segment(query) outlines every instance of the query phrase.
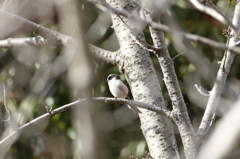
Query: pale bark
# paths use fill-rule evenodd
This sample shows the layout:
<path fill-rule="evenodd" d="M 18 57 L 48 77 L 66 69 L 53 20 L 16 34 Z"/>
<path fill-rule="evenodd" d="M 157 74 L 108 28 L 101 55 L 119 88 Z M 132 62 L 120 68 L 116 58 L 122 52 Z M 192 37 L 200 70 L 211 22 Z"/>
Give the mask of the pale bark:
<path fill-rule="evenodd" d="M 131 88 L 134 100 L 143 102 L 155 105 L 160 105 L 163 107 L 165 107 L 164 99 L 163 98 L 162 93 L 151 59 L 148 52 L 144 50 L 138 45 L 132 45 L 133 41 L 125 25 L 121 21 L 118 16 L 112 14 L 113 27 L 115 31 L 119 41 L 120 45 L 120 52 L 119 56 L 121 60 L 117 65 L 120 71 L 124 71 L 128 82 Z M 145 110 L 141 109 L 142 113 L 138 116 L 140 116 L 141 124 L 141 128 L 147 142 L 150 153 L 154 159 L 162 158 L 167 159 L 178 158 L 177 146 L 174 134 L 171 125 L 171 121 L 167 118 L 149 110 Z M 131 0 L 127 1 L 117 0 L 119 1 L 107 0 L 112 6 L 122 10 L 123 8 L 127 11 L 132 11 L 135 6 Z M 135 25 L 130 21 L 125 21 L 130 28 L 144 41 L 142 30 Z"/>
<path fill-rule="evenodd" d="M 108 51 L 89 44 L 89 48 L 94 56 L 104 62 L 117 66 L 121 72 L 124 72 L 136 102 L 117 99 L 98 99 L 105 103 L 126 103 L 131 105 L 140 106 L 142 113 L 140 116 L 142 130 L 147 142 L 151 155 L 155 158 L 179 158 L 175 137 L 172 128 L 170 119 L 174 121 L 179 129 L 185 151 L 186 158 L 196 158 L 198 151 L 198 138 L 193 129 L 187 113 L 187 109 L 181 92 L 173 65 L 173 61 L 169 55 L 164 39 L 163 32 L 158 30 L 163 30 L 171 35 L 172 29 L 155 21 L 143 19 L 137 14 L 129 13 L 135 8 L 135 4 L 130 0 L 108 0 L 109 3 L 118 9 L 105 8 L 107 12 L 121 15 L 126 18 L 124 20 L 133 32 L 145 42 L 142 29 L 136 25 L 144 24 L 150 26 L 150 30 L 156 49 L 152 49 L 158 59 L 163 72 L 164 80 L 170 96 L 173 106 L 172 112 L 166 109 L 159 82 L 150 57 L 148 51 L 147 47 L 143 49 L 130 34 L 125 24 L 121 21 L 117 15 L 112 15 L 113 27 L 117 35 L 121 48 L 115 52 Z M 235 47 L 239 45 L 239 38 L 236 36 L 230 39 L 229 46 L 226 46 L 221 43 L 197 35 L 186 33 L 173 27 L 176 31 L 175 33 L 181 37 L 183 42 L 185 38 L 194 42 L 199 42 L 214 48 L 225 50 L 229 50 L 224 57 L 217 76 L 216 82 L 210 94 L 209 102 L 201 125 L 199 129 L 199 135 L 204 135 L 207 133 L 215 113 L 221 95 L 223 91 L 227 76 L 234 58 L 234 53 L 240 54 L 239 47 Z M 63 46 L 71 47 L 72 42 L 76 43 L 77 39 L 46 28 L 16 15 L 4 11 L 0 11 L 0 15 L 9 20 L 6 25 L 13 24 L 17 26 L 26 28 L 39 34 L 44 37 L 10 39 L 0 41 L 0 48 L 24 47 L 28 45 L 40 46 L 44 45 Z M 81 101 L 76 101 L 54 111 L 50 111 L 42 116 L 18 128 L 5 138 L 0 141 L 0 146 L 6 146 L 8 150 L 22 131 L 43 120 L 45 120 L 56 114 L 66 110 L 79 103 Z M 239 12 L 239 0 L 238 0 L 233 21 L 233 25 L 239 29 L 239 21 L 240 17 Z M 96 144 L 93 142 L 88 154 L 90 154 Z M 226 18 L 218 16 L 220 21 L 230 24 L 226 19 L 221 20 L 220 18 Z M 96 158 L 97 153 L 90 155 L 86 157 Z M 193 58 L 199 62 L 203 57 Z M 75 116 L 77 122 L 80 119 L 76 113 Z M 70 16 L 66 16 L 64 21 L 62 19 L 63 24 Z M 79 83 L 78 78 L 73 78 L 77 84 Z M 94 134 L 87 138 L 97 138 Z M 91 124 L 86 123 L 83 127 L 87 127 Z M 93 128 L 90 133 L 97 133 Z M 81 58 L 76 61 L 87 61 Z M 78 70 L 84 68 L 79 65 Z M 231 138 L 232 143 L 234 143 L 234 138 Z M 79 75 L 76 72 L 71 75 Z M 77 48 L 75 53 L 81 49 Z M 65 68 L 60 70 L 65 72 Z M 202 72 L 206 74 L 207 70 Z M 85 48 L 82 52 L 86 52 Z M 63 16 L 66 13 L 62 12 Z M 187 48 L 188 45 L 183 45 Z M 199 68 L 202 65 L 198 64 Z M 92 127 L 96 126 L 93 123 Z M 0 156 L 5 154 L 3 152 Z M 68 53 L 72 53 L 70 50 Z"/>
<path fill-rule="evenodd" d="M 239 141 L 240 127 L 240 118 L 239 114 L 240 110 L 239 104 L 240 106 L 240 101 L 238 98 L 238 100 L 234 105 L 233 107 L 223 119 L 221 119 L 211 135 L 209 139 L 206 143 L 206 144 L 201 151 L 199 157 L 199 159 L 204 159 L 208 158 L 215 159 L 239 158 L 239 150 L 234 152 L 234 148 L 236 151 L 236 145 L 239 145 Z"/>
<path fill-rule="evenodd" d="M 147 20 L 142 18 L 138 15 L 130 13 L 128 13 L 124 11 L 113 8 L 107 4 L 102 2 L 102 0 L 99 1 L 101 1 L 101 5 L 96 5 L 97 7 L 105 12 L 112 14 L 120 15 L 134 22 L 136 22 L 142 25 L 144 25 L 163 31 L 167 33 L 171 33 L 171 30 L 169 26 L 165 25 L 152 21 Z M 182 32 L 182 33 L 184 37 L 185 38 L 193 42 L 201 43 L 210 47 L 215 48 L 221 50 L 229 50 L 233 52 L 233 53 L 240 54 L 240 50 L 239 47 L 234 46 L 230 47 L 229 46 L 227 47 L 224 43 L 218 42 L 214 40 L 197 35 L 193 34 L 187 33 Z"/>
<path fill-rule="evenodd" d="M 11 21 L 14 21 L 14 26 L 15 24 L 18 26 L 24 27 L 29 30 L 35 32 L 39 34 L 45 38 L 44 44 L 59 46 L 65 45 L 69 45 L 69 43 L 74 41 L 74 39 L 73 38 L 55 31 L 49 29 L 39 25 L 35 23 L 18 16 L 7 12 L 1 11 L 0 10 L 0 14 L 4 19 L 7 18 Z M 185 38 L 193 42 L 201 43 L 216 49 L 223 50 L 228 50 L 234 53 L 239 54 L 240 54 L 240 48 L 235 46 L 237 45 L 231 46 L 227 46 L 223 43 L 212 40 L 198 35 L 188 33 L 184 33 Z M 168 26 L 154 22 L 155 21 L 147 21 L 143 19 L 135 18 L 132 17 L 130 13 L 128 14 L 123 14 L 126 12 L 118 12 L 118 10 L 113 11 L 113 13 L 117 14 L 122 15 L 130 20 L 139 21 L 143 23 L 145 23 L 153 28 L 161 30 L 165 32 L 170 33 L 171 31 Z M 0 41 L 0 48 L 9 48 L 21 45 L 22 46 L 26 44 L 27 43 L 23 43 L 23 41 L 18 41 L 21 39 L 8 39 L 10 40 L 7 44 L 7 41 L 5 40 Z M 39 40 L 36 44 L 33 40 L 32 45 L 39 45 Z M 29 39 L 25 39 L 25 41 L 29 41 Z"/>
<path fill-rule="evenodd" d="M 224 24 L 230 24 L 228 25 L 233 26 L 231 22 L 222 14 L 216 10 L 213 9 L 209 7 L 205 6 L 202 4 L 197 0 L 189 0 L 192 4 L 194 7 L 203 12 L 209 15 L 213 18 L 219 21 Z"/>
<path fill-rule="evenodd" d="M 17 15 L 3 11 L 0 10 L 0 17 L 3 19 L 7 19 L 7 21 L 5 22 L 3 27 L 7 28 L 8 25 L 12 25 L 18 27 L 23 27 L 34 32 L 39 34 L 45 38 L 51 46 L 52 45 L 65 46 L 70 44 L 74 39 L 71 37 L 60 33 L 56 31 L 51 30 L 33 22 L 23 18 Z M 4 31 L 2 34 L 4 35 Z"/>
<path fill-rule="evenodd" d="M 174 67 L 174 63 L 172 59 L 169 54 L 168 49 L 166 45 L 163 32 L 150 27 L 150 32 L 153 40 L 154 46 L 160 51 L 154 52 L 157 57 L 164 76 L 164 82 L 168 90 L 170 98 L 171 98 L 173 110 L 172 113 L 174 117 L 174 120 L 178 128 L 183 142 L 184 150 L 186 158 L 196 158 L 198 150 L 199 144 L 199 140 L 191 124 L 188 114 L 185 102 L 182 95 L 176 74 Z M 150 13 L 146 11 L 145 14 L 147 19 L 149 20 L 153 20 L 160 23 L 160 21 L 158 17 L 154 17 L 154 13 L 150 14 Z"/>
<path fill-rule="evenodd" d="M 87 99 L 79 99 L 73 102 L 60 106 L 56 109 L 52 110 L 51 108 L 47 107 L 46 106 L 46 111 L 48 111 L 48 112 L 40 116 L 21 126 L 17 128 L 18 129 L 14 131 L 9 134 L 5 137 L 0 140 L 0 148 L 10 140 L 19 134 L 27 129 L 44 121 L 44 120 L 48 120 L 49 118 L 68 110 L 69 110 L 77 106 L 81 103 L 85 103 L 90 101 L 95 102 L 99 102 L 104 104 L 112 103 L 116 103 L 129 105 L 136 106 L 140 108 L 142 108 L 160 113 L 160 114 L 169 118 L 170 119 L 172 118 L 171 113 L 171 112 L 165 109 L 163 109 L 154 105 L 151 105 L 149 104 L 136 101 L 124 99 L 111 98 L 99 97 L 93 97 L 95 98 Z"/>
<path fill-rule="evenodd" d="M 39 46 L 46 45 L 47 43 L 45 39 L 44 41 L 44 38 L 40 36 L 36 36 L 38 37 L 21 38 L 11 38 L 4 40 L 0 40 L 0 48 L 5 48 L 20 47 L 35 46 Z"/>
<path fill-rule="evenodd" d="M 215 83 L 212 90 L 210 92 L 210 96 L 207 104 L 206 109 L 199 128 L 198 131 L 198 135 L 203 136 L 207 134 L 211 125 L 213 119 L 215 115 L 215 113 L 217 109 L 220 98 L 225 86 L 227 77 L 234 59 L 235 55 L 233 54 L 229 51 L 227 51 L 224 56 L 221 62 L 221 65 L 218 71 Z M 233 18 L 233 24 L 236 28 L 240 28 L 240 1 L 237 1 Z M 231 35 L 234 35 L 229 41 L 229 45 L 230 47 L 234 46 L 239 42 L 239 38 L 236 34 L 235 36 L 234 33 L 233 29 L 231 32 Z"/>
<path fill-rule="evenodd" d="M 120 62 L 118 61 L 121 59 L 117 58 L 120 56 L 118 56 L 119 52 L 113 52 L 102 49 L 93 45 L 89 44 L 89 49 L 94 57 L 103 61 L 104 62 L 108 63 L 109 64 L 115 65 Z"/>

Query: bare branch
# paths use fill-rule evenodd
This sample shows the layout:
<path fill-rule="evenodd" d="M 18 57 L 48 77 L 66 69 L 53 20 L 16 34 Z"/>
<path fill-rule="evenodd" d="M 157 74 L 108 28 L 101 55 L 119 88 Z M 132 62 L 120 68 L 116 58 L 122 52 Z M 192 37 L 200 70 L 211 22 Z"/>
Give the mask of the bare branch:
<path fill-rule="evenodd" d="M 123 23 L 124 23 L 126 27 L 129 31 L 130 35 L 133 39 L 135 42 L 136 43 L 141 47 L 146 50 L 150 52 L 156 52 L 158 49 L 153 46 L 152 46 L 148 44 L 144 41 L 131 30 L 130 28 L 124 21 L 120 16 L 118 16 Z"/>
<path fill-rule="evenodd" d="M 142 108 L 156 112 L 166 116 L 167 117 L 171 119 L 173 119 L 172 116 L 171 112 L 168 110 L 161 107 L 163 106 L 158 106 L 152 105 L 145 103 L 140 102 L 132 100 L 121 99 L 109 98 L 100 97 L 98 98 L 93 98 L 94 101 L 98 101 L 102 102 L 104 100 L 105 103 L 115 103 L 126 104 L 131 106 L 135 106 L 141 108 Z"/>
<path fill-rule="evenodd" d="M 221 13 L 221 11 L 216 7 L 218 6 L 214 5 L 215 4 L 211 1 L 213 0 L 207 0 L 206 3 L 208 6 L 210 3 L 210 7 L 211 7 L 218 12 L 219 12 L 220 15 Z M 225 16 L 224 14 L 223 16 Z M 226 16 L 225 18 L 227 18 Z"/>
<path fill-rule="evenodd" d="M 178 52 L 185 52 L 185 57 L 194 64 L 197 68 L 201 68 L 202 69 L 197 69 L 198 73 L 207 81 L 213 83 L 215 79 L 214 73 L 215 75 L 216 73 L 213 67 L 206 61 L 202 60 L 203 59 L 203 55 L 202 52 L 194 47 L 193 46 L 191 42 L 182 34 L 184 32 L 180 25 L 176 21 L 173 15 L 174 14 L 169 14 L 165 13 L 162 17 L 165 18 L 162 20 L 165 20 L 165 23 L 169 24 L 170 27 L 172 31 L 169 33 L 173 41 L 174 46 Z"/>
<path fill-rule="evenodd" d="M 11 38 L 4 40 L 0 40 L 0 48 L 9 48 L 16 47 L 33 46 L 38 46 L 49 45 L 47 41 L 43 37 L 39 36 L 35 37 L 23 38 Z M 112 52 L 102 49 L 91 44 L 89 44 L 89 48 L 94 56 L 97 58 L 102 60 L 113 65 L 116 65 L 117 61 L 117 52 Z"/>
<path fill-rule="evenodd" d="M 235 31 L 236 32 L 237 32 L 237 28 L 233 25 L 231 21 L 229 21 L 227 17 L 223 15 L 220 11 L 212 9 L 212 8 L 202 5 L 198 0 L 189 0 L 192 4 L 194 7 L 203 12 L 209 15 L 215 19 L 221 22 L 221 23 L 230 25 Z"/>
<path fill-rule="evenodd" d="M 193 34 L 186 33 L 185 36 L 188 39 L 194 42 L 198 42 L 206 45 L 216 49 L 223 50 L 223 51 L 228 50 L 232 52 L 233 53 L 240 54 L 240 48 L 235 46 L 229 46 L 231 47 L 226 46 L 226 44 L 215 41 L 207 38 L 203 37 Z"/>
<path fill-rule="evenodd" d="M 11 124 L 11 119 L 12 121 L 11 116 L 11 115 L 7 105 L 6 92 L 5 88 L 5 84 L 3 82 L 2 84 L 3 88 L 3 92 L 4 106 L 7 113 L 7 119 L 5 120 L 3 120 L 1 121 L 9 124 Z"/>
<path fill-rule="evenodd" d="M 38 37 L 21 38 L 11 38 L 4 40 L 0 40 L 0 48 L 6 48 L 19 47 L 30 46 L 28 45 L 35 46 L 40 46 L 48 44 L 46 40 L 42 37 L 40 36 L 36 36 Z"/>
<path fill-rule="evenodd" d="M 197 90 L 201 95 L 205 96 L 209 96 L 209 93 L 204 93 L 201 86 L 199 86 L 196 84 L 194 85 Z"/>
<path fill-rule="evenodd" d="M 44 37 L 47 41 L 49 43 L 53 45 L 58 45 L 60 46 L 65 45 L 69 45 L 69 43 L 73 42 L 73 38 L 66 35 L 60 33 L 56 31 L 51 30 L 33 22 L 16 15 L 3 11 L 0 10 L 0 15 L 8 19 L 11 19 L 18 27 L 18 25 L 25 28 L 29 29 L 29 30 L 39 34 Z"/>
<path fill-rule="evenodd" d="M 171 31 L 167 25 L 160 24 L 155 22 L 140 18 L 138 15 L 133 14 L 122 11 L 121 11 L 110 6 L 106 3 L 102 2 L 103 3 L 93 2 L 95 3 L 91 2 L 94 4 L 100 9 L 111 14 L 113 14 L 120 15 L 133 21 L 142 22 L 142 23 L 151 27 L 155 29 L 158 29 L 168 33 L 171 33 Z M 216 49 L 223 50 L 225 51 L 226 50 L 232 51 L 233 53 L 240 54 L 240 48 L 235 46 L 227 47 L 226 44 L 218 42 L 214 40 L 209 39 L 198 35 L 186 33 L 182 33 L 185 38 L 194 42 L 196 42 L 201 43 Z"/>
<path fill-rule="evenodd" d="M 4 11 L 9 4 L 10 4 L 12 0 L 4 0 L 4 2 L 1 8 L 0 9 L 1 10 L 3 10 Z"/>
<path fill-rule="evenodd" d="M 37 46 L 46 44 L 51 45 L 61 46 L 64 45 L 69 45 L 70 42 L 75 42 L 75 39 L 69 36 L 60 33 L 49 29 L 32 22 L 16 15 L 2 11 L 0 11 L 0 15 L 2 15 L 6 16 L 11 19 L 14 20 L 17 25 L 20 25 L 43 36 L 43 38 L 41 37 L 31 38 L 27 38 L 9 39 L 0 41 L 0 47 L 4 48 L 8 48 L 18 46 L 33 45 Z M 115 65 L 117 62 L 117 54 L 109 51 L 104 50 L 92 45 L 89 45 L 90 49 L 97 58 L 102 58 L 105 62 L 110 63 Z"/>
<path fill-rule="evenodd" d="M 173 61 L 177 58 L 185 53 L 185 51 L 183 52 L 178 54 L 172 58 Z"/>
<path fill-rule="evenodd" d="M 179 85 L 175 69 L 174 70 L 173 60 L 170 56 L 168 49 L 166 45 L 163 32 L 150 27 L 149 29 L 153 40 L 154 46 L 157 48 L 161 48 L 161 51 L 156 52 L 155 54 L 158 59 L 162 72 L 163 72 L 164 82 L 168 90 L 171 101 L 172 101 L 173 113 L 174 118 L 184 122 L 176 122 L 176 124 L 180 133 L 183 144 L 185 151 L 186 158 L 192 158 L 196 157 L 196 153 L 198 148 L 198 138 L 191 124 L 188 114 L 185 102 Z M 154 13 L 149 12 L 145 10 L 145 15 L 148 20 L 154 20 L 159 22 L 160 24 L 160 20 L 159 17 L 154 17 Z M 174 34 L 177 32 L 173 31 L 171 32 Z M 147 9 L 152 10 L 152 7 Z"/>
<path fill-rule="evenodd" d="M 134 99 L 138 101 L 145 102 L 149 104 L 159 104 L 163 107 L 165 107 L 165 104 L 160 86 L 158 82 L 155 70 L 151 59 L 148 52 L 140 47 L 139 45 L 132 45 L 133 41 L 128 31 L 117 15 L 112 14 L 111 16 L 114 29 L 120 45 L 121 54 L 119 54 L 122 63 L 118 65 L 119 70 L 123 71 L 130 86 Z M 143 109 L 140 109 L 142 113 L 139 115 L 141 122 L 141 128 L 145 138 L 148 145 L 149 150 L 151 154 L 154 158 L 174 158 L 174 156 L 178 155 L 174 134 L 171 126 L 171 121 L 166 117 L 155 112 Z M 131 15 L 131 13 L 137 5 L 131 0 L 106 0 L 110 5 L 114 7 L 124 11 Z M 136 22 L 129 19 L 123 18 L 124 20 L 135 34 L 139 36 L 143 40 L 145 40 L 141 25 L 141 21 Z M 162 128 L 163 125 L 166 125 L 166 129 Z M 151 124 L 148 122 L 151 121 Z"/>
<path fill-rule="evenodd" d="M 221 65 L 218 71 L 216 80 L 212 90 L 211 89 L 210 95 L 206 109 L 199 128 L 198 131 L 198 135 L 201 136 L 205 136 L 208 132 L 209 128 L 210 128 L 213 117 L 215 114 L 220 98 L 225 86 L 226 80 L 227 77 L 229 72 L 234 58 L 234 54 L 233 54 L 229 51 L 228 50 L 222 60 Z M 240 3 L 238 0 L 235 9 L 235 11 L 233 19 L 233 24 L 238 28 L 240 28 Z M 236 35 L 233 36 L 235 37 L 231 37 L 229 41 L 229 46 L 236 46 L 239 40 L 239 37 Z M 233 30 L 230 34 L 234 34 Z"/>
<path fill-rule="evenodd" d="M 41 35 L 46 39 L 49 44 L 54 45 L 68 45 L 69 42 L 73 40 L 73 38 L 55 31 L 49 29 L 32 22 L 16 15 L 2 11 L 0 11 L 0 15 L 6 16 L 11 19 L 15 21 L 18 25 L 21 25 L 32 31 L 33 31 Z M 169 33 L 170 31 L 168 26 L 151 21 L 148 21 L 144 19 L 142 19 L 138 16 L 121 11 L 114 8 L 113 8 L 107 4 L 107 8 L 106 9 L 106 4 L 104 2 L 104 6 L 99 4 L 97 6 L 104 11 L 123 16 L 130 19 L 130 20 L 141 21 L 147 25 L 148 25 L 156 29 L 158 29 Z M 233 46 L 231 47 L 227 47 L 224 43 L 220 43 L 216 41 L 207 38 L 192 34 L 187 33 L 183 35 L 188 39 L 192 41 L 201 43 L 220 50 L 228 50 L 234 52 L 232 53 L 240 54 L 240 48 L 238 47 Z"/>
<path fill-rule="evenodd" d="M 239 158 L 239 153 L 234 157 L 229 157 L 232 155 L 234 156 L 233 150 L 235 149 L 236 151 L 236 145 L 238 144 L 240 131 L 240 126 L 239 121 L 240 123 L 240 118 L 239 114 L 240 110 L 239 104 L 240 106 L 240 100 L 238 99 L 231 110 L 228 113 L 216 126 L 209 139 L 206 143 L 204 147 L 202 149 L 199 156 L 199 159 L 204 159 L 209 158 L 213 159 L 228 158 Z"/>
<path fill-rule="evenodd" d="M 57 114 L 61 113 L 65 111 L 73 108 L 77 106 L 77 104 L 78 104 L 90 101 L 97 102 L 106 103 L 114 103 L 125 104 L 133 106 L 137 106 L 137 107 L 146 109 L 157 112 L 171 119 L 173 119 L 170 111 L 167 110 L 160 107 L 136 101 L 124 99 L 109 98 L 103 97 L 93 97 L 95 98 L 87 99 L 80 99 L 68 104 L 62 106 L 54 110 L 48 109 L 48 112 L 37 118 L 21 126 L 16 130 L 10 133 L 10 134 L 0 141 L 0 146 L 4 144 L 8 140 L 14 136 L 19 134 L 21 132 L 28 128 L 41 122 L 42 121 L 47 119 Z"/>
<path fill-rule="evenodd" d="M 119 59 L 118 58 L 118 52 L 113 52 L 102 49 L 91 44 L 87 45 L 89 46 L 89 49 L 94 56 L 98 59 L 100 59 L 107 63 L 111 64 L 115 66 L 117 65 Z"/>
<path fill-rule="evenodd" d="M 70 37 L 55 31 L 49 29 L 27 20 L 23 18 L 13 14 L 2 11 L 0 11 L 0 15 L 9 16 L 7 17 L 15 20 L 15 23 L 19 24 L 17 25 L 22 25 L 28 29 L 37 33 L 41 35 L 46 39 L 49 44 L 54 45 L 68 45 L 69 42 L 73 40 L 72 37 Z M 142 19 L 138 16 L 121 11 L 114 8 L 108 5 L 107 7 L 99 4 L 97 6 L 104 11 L 123 16 L 130 19 L 130 20 L 141 21 L 147 25 L 148 25 L 156 29 L 158 29 L 166 32 L 169 33 L 170 31 L 168 26 L 151 21 L 148 21 L 144 19 Z M 228 50 L 234 52 L 232 53 L 240 54 L 240 48 L 235 46 L 227 47 L 224 43 L 220 43 L 216 41 L 207 38 L 192 34 L 187 33 L 183 35 L 188 39 L 194 42 L 198 42 L 214 48 L 216 49 L 223 50 Z M 112 9 L 109 12 L 108 8 Z"/>

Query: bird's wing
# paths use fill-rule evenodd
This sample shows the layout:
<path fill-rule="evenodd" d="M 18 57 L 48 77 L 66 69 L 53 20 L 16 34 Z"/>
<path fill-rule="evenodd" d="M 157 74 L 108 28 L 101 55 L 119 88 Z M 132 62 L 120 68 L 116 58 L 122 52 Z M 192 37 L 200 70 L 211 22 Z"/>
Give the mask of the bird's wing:
<path fill-rule="evenodd" d="M 119 90 L 125 94 L 126 94 L 126 95 L 125 99 L 127 97 L 129 92 L 128 88 L 122 80 L 120 81 L 123 82 L 123 86 L 122 83 L 120 86 L 119 84 L 119 88 L 118 86 Z"/>

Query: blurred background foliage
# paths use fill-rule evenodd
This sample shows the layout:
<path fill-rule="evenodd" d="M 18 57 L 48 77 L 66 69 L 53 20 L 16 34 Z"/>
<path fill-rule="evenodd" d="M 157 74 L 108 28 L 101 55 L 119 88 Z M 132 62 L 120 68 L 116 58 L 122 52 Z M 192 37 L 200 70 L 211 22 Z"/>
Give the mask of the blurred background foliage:
<path fill-rule="evenodd" d="M 7 103 L 14 120 L 18 120 L 19 126 L 47 112 L 45 106 L 50 106 L 54 109 L 59 107 L 72 101 L 72 97 L 75 92 L 69 86 L 66 79 L 66 72 L 64 71 L 60 74 L 53 77 L 41 91 L 35 91 L 35 87 L 38 87 L 39 82 L 39 78 L 45 76 L 49 65 L 61 56 L 62 48 L 50 46 L 38 47 L 33 47 L 22 48 L 0 49 L 0 76 L 1 82 L 5 83 L 7 94 Z M 51 158 L 76 158 L 74 148 L 71 143 L 75 139 L 76 135 L 72 126 L 71 111 L 67 111 L 52 117 L 49 121 L 45 121 L 24 132 L 14 144 L 9 153 L 14 159 L 28 159 L 32 158 L 36 159 Z M 131 155 L 138 157 L 146 156 L 147 146 L 141 131 L 139 118 L 131 118 L 125 123 L 121 123 L 116 126 L 117 121 L 107 121 L 108 125 L 108 146 L 112 158 L 127 159 Z M 113 30 L 110 15 L 95 8 L 92 4 L 85 1 L 77 1 L 79 12 L 83 15 L 81 21 L 84 32 L 86 41 L 100 47 L 114 52 L 120 48 L 117 39 Z M 176 57 L 174 64 L 183 95 L 186 102 L 191 120 L 195 128 L 197 128 L 204 112 L 203 107 L 206 105 L 207 97 L 202 97 L 195 89 L 194 84 L 198 84 L 209 91 L 212 86 L 211 82 L 202 80 L 196 70 L 202 68 L 197 68 L 194 64 L 188 61 L 184 56 Z M 184 30 L 190 33 L 199 35 L 225 43 L 226 39 L 222 33 L 229 26 L 223 25 L 211 17 L 196 10 L 190 5 L 183 0 L 175 2 L 171 8 L 173 14 Z M 52 1 L 44 0 L 38 0 L 34 2 L 17 0 L 15 5 L 20 5 L 18 10 L 9 7 L 9 11 L 51 29 L 60 31 L 58 10 Z M 117 68 L 93 58 L 92 61 L 94 65 L 94 80 L 91 86 L 91 95 L 95 96 L 112 97 L 107 86 L 106 79 L 109 74 L 120 74 Z M 240 60 L 237 55 L 228 78 L 227 86 L 231 90 L 223 95 L 223 103 L 234 101 L 237 93 L 239 93 L 239 83 L 240 73 L 239 64 Z M 194 47 L 201 51 L 204 56 L 204 60 L 209 64 L 213 65 L 217 71 L 219 66 L 218 62 L 223 57 L 224 52 L 209 47 L 198 43 L 193 43 Z M 171 102 L 166 88 L 164 84 L 161 70 L 157 58 L 151 55 L 154 66 L 160 82 L 167 107 L 171 110 Z M 225 0 L 214 0 L 213 2 L 228 18 L 232 17 L 234 6 L 234 0 L 230 5 L 229 11 L 229 1 Z M 15 29 L 0 40 L 17 37 L 28 37 L 37 36 L 36 34 L 25 30 Z M 123 106 L 116 104 L 96 104 L 100 109 L 101 112 L 109 113 L 114 113 Z M 169 36 L 165 34 L 166 41 L 171 58 L 179 54 L 175 49 Z M 3 94 L 0 90 L 1 100 L 0 116 L 2 119 L 6 118 L 6 113 L 3 104 Z M 152 44 L 152 40 L 147 27 L 144 30 L 147 43 Z M 178 132 L 174 125 L 180 151 L 182 152 L 182 147 Z M 1 134 L 4 129 L 4 123 L 1 123 L 0 128 Z M 223 112 L 220 106 L 219 118 Z M 95 118 L 101 119 L 101 113 Z M 120 76 L 126 81 L 124 75 Z M 80 26 L 72 26 L 73 29 Z M 126 112 L 131 113 L 128 109 Z M 122 116 L 121 112 L 118 116 Z"/>

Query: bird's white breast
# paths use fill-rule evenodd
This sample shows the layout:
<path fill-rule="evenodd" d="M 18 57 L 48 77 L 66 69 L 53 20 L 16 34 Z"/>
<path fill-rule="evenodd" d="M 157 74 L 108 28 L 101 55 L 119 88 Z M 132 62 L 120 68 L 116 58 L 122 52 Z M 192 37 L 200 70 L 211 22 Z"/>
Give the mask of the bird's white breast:
<path fill-rule="evenodd" d="M 118 80 L 114 78 L 115 79 L 113 79 L 108 82 L 110 91 L 114 97 L 119 98 L 126 98 L 128 95 L 128 89 L 126 85 L 120 80 Z"/>

